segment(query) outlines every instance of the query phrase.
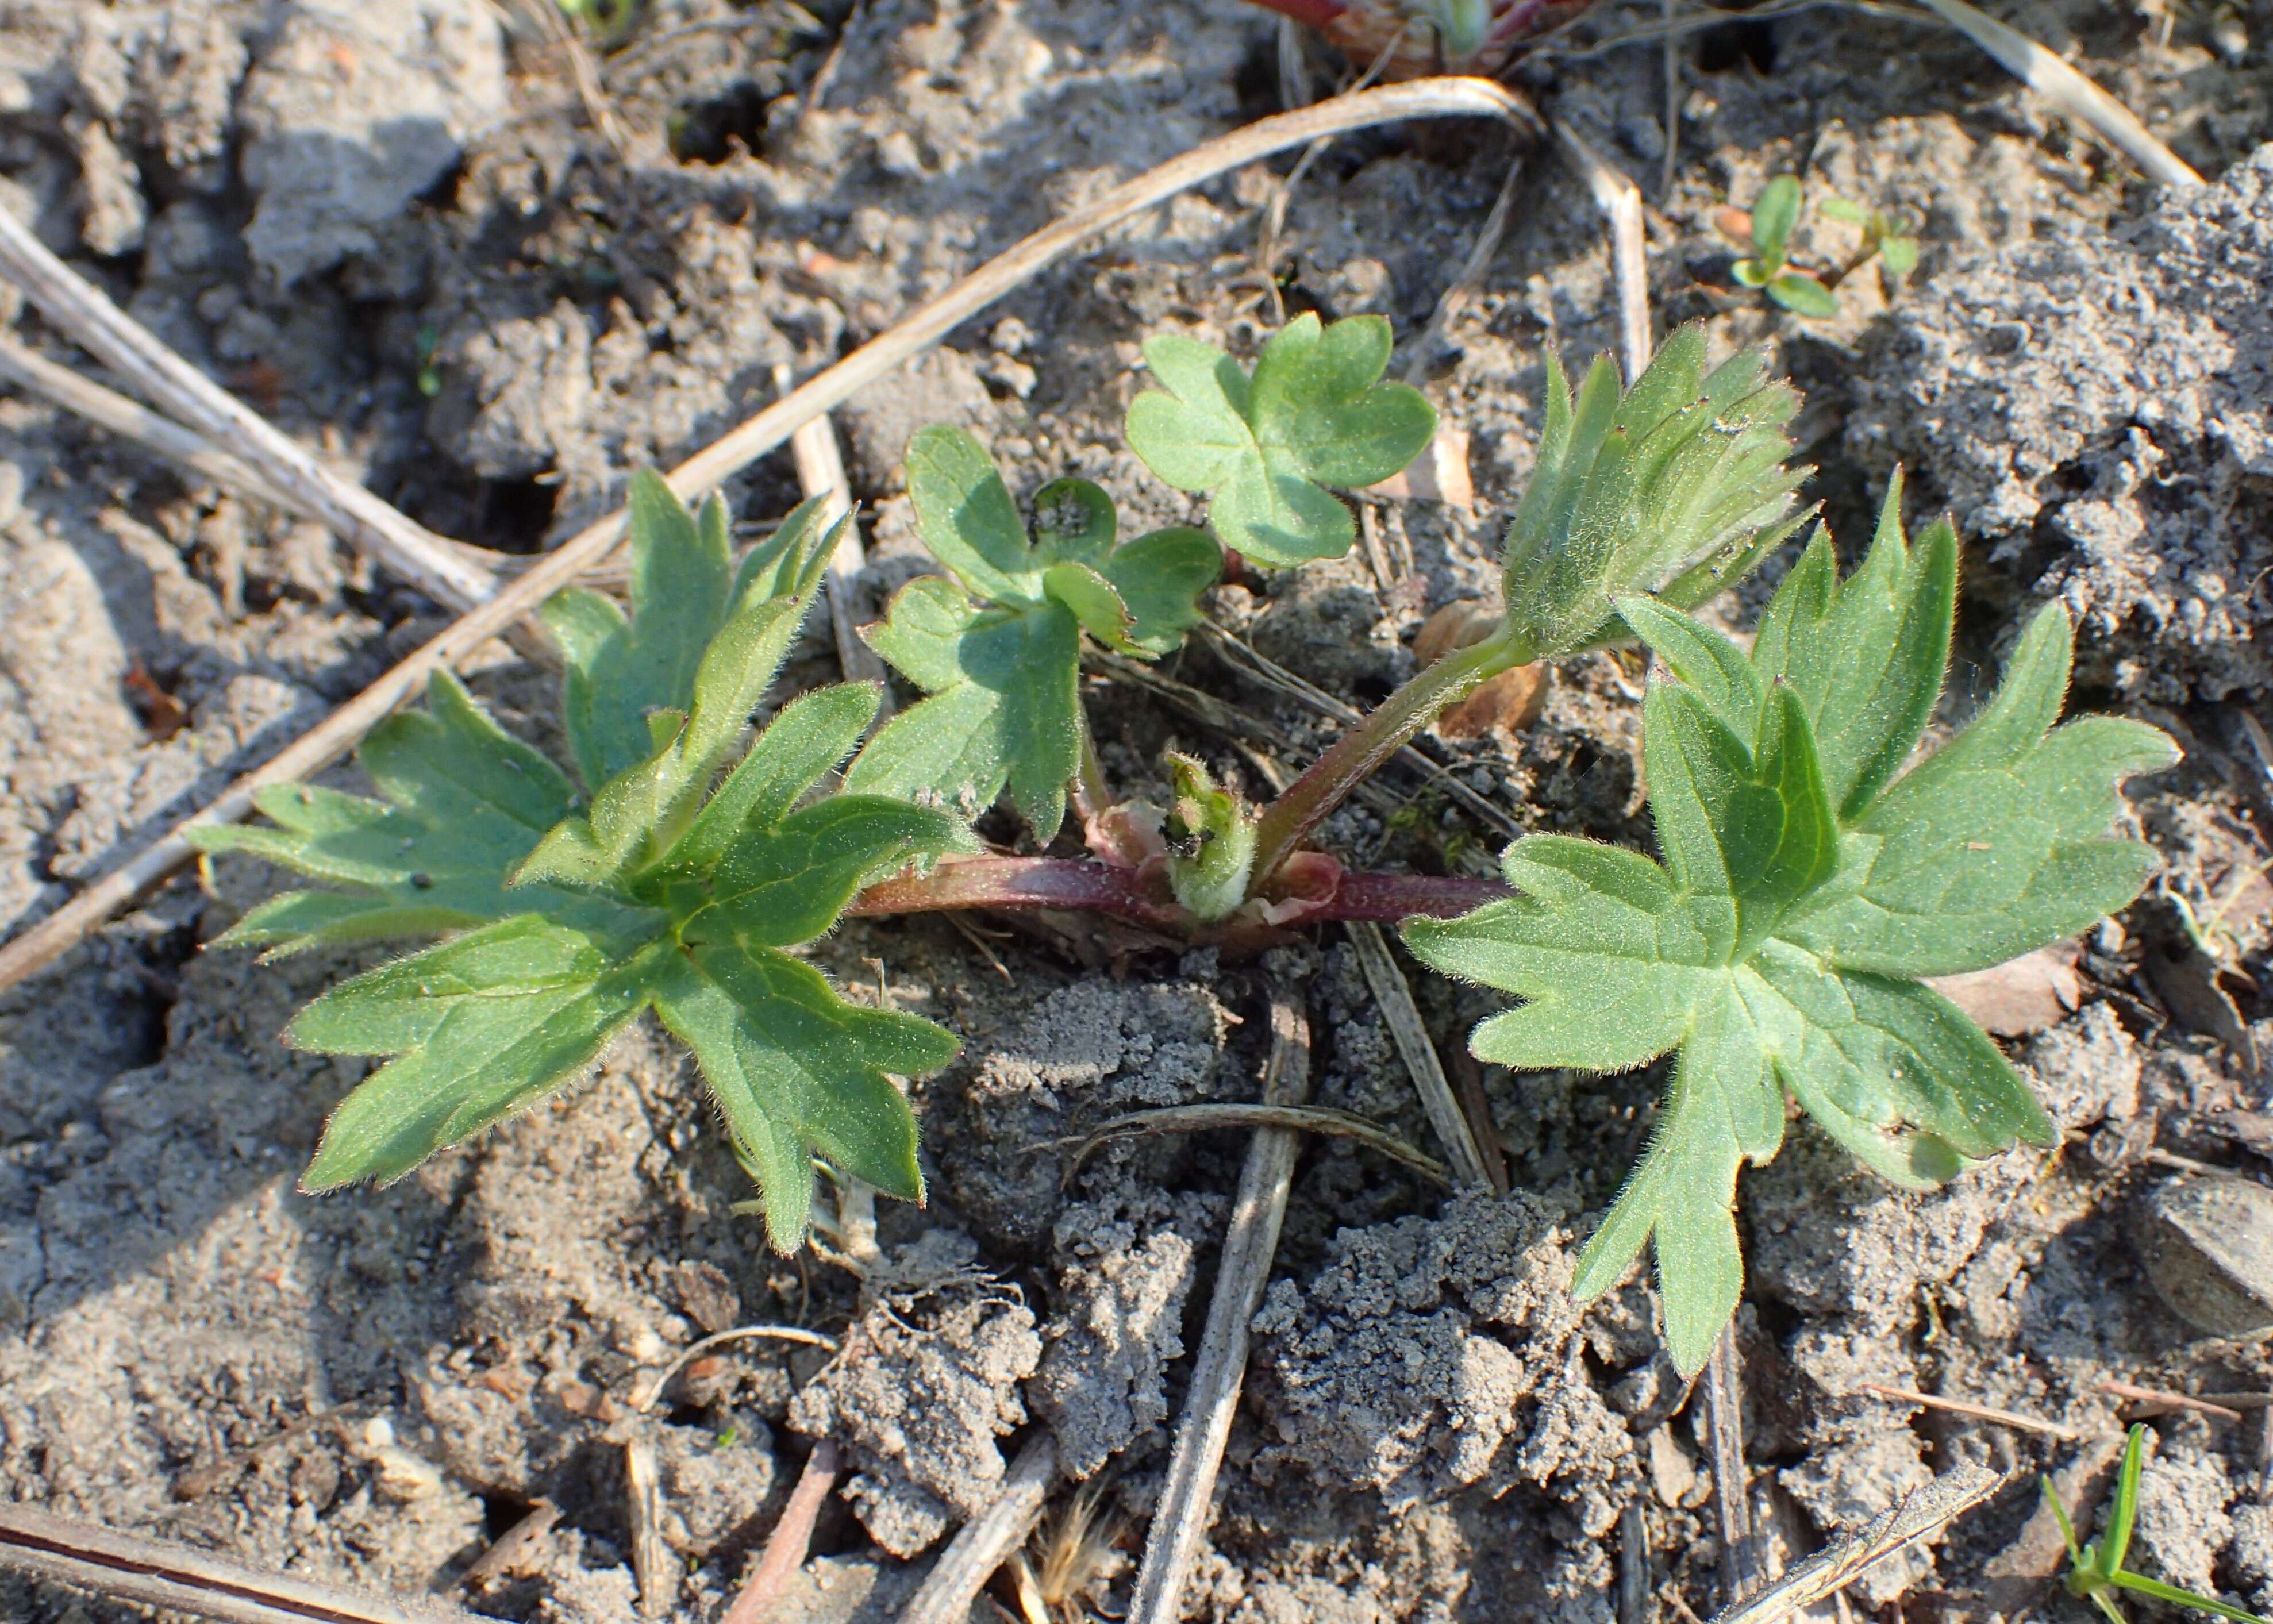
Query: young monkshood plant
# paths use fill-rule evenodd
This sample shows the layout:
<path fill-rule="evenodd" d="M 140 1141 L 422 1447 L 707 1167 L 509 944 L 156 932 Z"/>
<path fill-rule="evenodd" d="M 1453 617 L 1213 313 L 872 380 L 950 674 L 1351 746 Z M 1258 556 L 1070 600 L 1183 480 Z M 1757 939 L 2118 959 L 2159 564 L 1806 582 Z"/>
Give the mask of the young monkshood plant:
<path fill-rule="evenodd" d="M 893 1194 L 920 1200 L 913 1118 L 890 1076 L 927 1074 L 953 1059 L 957 1041 L 927 1021 L 851 1005 L 791 949 L 828 932 L 864 883 L 971 843 L 966 828 L 943 812 L 874 795 L 806 796 L 855 745 L 880 704 L 873 684 L 824 687 L 791 703 L 743 750 L 748 719 L 776 675 L 833 544 L 814 503 L 800 508 L 735 572 L 722 503 L 692 517 L 658 476 L 642 473 L 631 495 L 632 617 L 597 594 L 572 589 L 549 602 L 544 617 L 566 658 L 563 707 L 568 744 L 588 796 L 549 757 L 504 732 L 448 673 L 435 676 L 425 709 L 390 717 L 365 738 L 357 758 L 379 799 L 302 783 L 264 790 L 258 803 L 274 827 L 200 828 L 205 850 L 248 852 L 329 884 L 260 904 L 221 940 L 282 954 L 328 944 L 452 934 L 444 942 L 342 983 L 299 1012 L 286 1037 L 318 1052 L 394 1057 L 349 1094 L 330 1119 L 303 1188 L 393 1179 L 578 1077 L 617 1033 L 649 1008 L 693 1051 L 739 1157 L 760 1181 L 769 1235 L 784 1249 L 801 1243 L 814 1194 L 813 1155 Z"/>
<path fill-rule="evenodd" d="M 2136 898 L 2156 860 L 2143 843 L 2109 836 L 2121 779 L 2176 760 L 2170 739 L 2139 722 L 2094 716 L 2056 726 L 2070 672 L 2071 627 L 2061 608 L 2045 608 L 2025 631 L 1997 694 L 1962 733 L 1902 772 L 1941 692 L 1954 610 L 1958 543 L 1946 520 L 1909 547 L 1902 532 L 1897 481 L 1865 564 L 1844 583 L 1819 533 L 1775 595 L 1750 653 L 1657 599 L 1621 595 L 1617 611 L 1668 670 L 1646 696 L 1644 765 L 1663 861 L 1577 838 L 1532 834 L 1508 849 L 1504 872 L 1519 894 L 1457 919 L 1410 921 L 1405 938 L 1422 960 L 1447 974 L 1516 993 L 1524 1002 L 1478 1027 L 1470 1044 L 1479 1058 L 1514 1066 L 1615 1071 L 1678 1052 L 1659 1129 L 1608 1217 L 1583 1251 L 1574 1289 L 1584 1298 L 1608 1290 L 1654 1237 L 1669 1349 L 1684 1373 L 1702 1366 L 1742 1291 L 1735 1187 L 1742 1162 L 1766 1163 L 1782 1146 L 1788 1094 L 1833 1137 L 1894 1184 L 1926 1188 L 2014 1142 L 2056 1143 L 2053 1127 L 1996 1044 L 1920 978 L 1984 969 L 2075 932 Z"/>

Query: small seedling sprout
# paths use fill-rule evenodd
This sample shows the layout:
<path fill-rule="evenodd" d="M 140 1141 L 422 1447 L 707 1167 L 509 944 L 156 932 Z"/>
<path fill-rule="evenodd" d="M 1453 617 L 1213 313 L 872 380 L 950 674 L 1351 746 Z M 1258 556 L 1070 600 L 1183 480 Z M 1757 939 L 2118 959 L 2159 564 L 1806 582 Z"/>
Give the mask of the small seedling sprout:
<path fill-rule="evenodd" d="M 2144 1440 L 2149 1429 L 2142 1424 L 2134 1424 L 2129 1432 L 2104 1536 L 2080 1545 L 2071 1516 L 2048 1475 L 2041 1479 L 2044 1498 L 2058 1523 L 2071 1566 L 2063 1583 L 2072 1596 L 2092 1602 L 2112 1624 L 2128 1624 L 2111 1592 L 2126 1590 L 2173 1605 L 2189 1607 L 2245 1624 L 2269 1624 L 2261 1616 L 2232 1605 L 2129 1571 L 2123 1567 L 2135 1521 L 2142 1470 Z"/>

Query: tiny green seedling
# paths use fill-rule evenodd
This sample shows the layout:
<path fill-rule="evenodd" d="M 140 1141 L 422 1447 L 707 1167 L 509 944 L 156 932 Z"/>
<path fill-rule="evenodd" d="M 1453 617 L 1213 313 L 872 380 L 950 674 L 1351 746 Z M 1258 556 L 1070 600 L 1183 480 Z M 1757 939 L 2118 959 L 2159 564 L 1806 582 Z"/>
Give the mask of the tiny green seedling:
<path fill-rule="evenodd" d="M 2134 1424 L 2130 1430 L 2104 1536 L 2079 1546 L 2074 1526 L 2049 1476 L 2041 1479 L 2044 1497 L 2059 1528 L 2071 1564 L 2063 1583 L 2073 1596 L 2093 1602 L 2112 1624 L 2127 1624 L 2111 1591 L 2126 1590 L 2174 1605 L 2191 1607 L 2245 1624 L 2267 1624 L 2267 1620 L 2247 1610 L 2126 1570 L 2123 1566 L 2134 1523 L 2142 1466 L 2142 1446 L 2148 1429 L 2143 1424 Z"/>
<path fill-rule="evenodd" d="M 1782 176 L 1769 182 L 1755 202 L 1750 214 L 1751 256 L 1736 262 L 1731 273 L 1745 287 L 1763 289 L 1775 303 L 1799 315 L 1822 318 L 1838 314 L 1836 296 L 1815 276 L 1790 266 L 1788 256 L 1789 238 L 1798 224 L 1803 203 L 1802 187 L 1796 176 Z"/>
<path fill-rule="evenodd" d="M 2156 861 L 2143 843 L 2106 837 L 2121 779 L 2173 763 L 2171 741 L 2145 723 L 2097 716 L 2056 726 L 2071 665 L 2071 627 L 2057 604 L 2039 612 L 2020 641 L 1998 693 L 1962 735 L 1903 772 L 1940 692 L 1954 610 L 1958 541 L 1945 520 L 1911 546 L 1902 532 L 1897 481 L 1865 564 L 1843 584 L 1820 533 L 1778 590 L 1748 655 L 1724 636 L 1646 596 L 1619 597 L 1617 613 L 1669 671 L 1647 692 L 1643 760 L 1663 861 L 1567 836 L 1534 834 L 1508 849 L 1504 872 L 1519 895 L 1454 920 L 1413 920 L 1404 932 L 1415 954 L 1444 973 L 1517 993 L 1525 1002 L 1478 1027 L 1470 1046 L 1482 1059 L 1522 1068 L 1628 1069 L 1678 1052 L 1658 1134 L 1579 1261 L 1573 1292 L 1588 1298 L 1610 1288 L 1654 1236 L 1669 1351 L 1684 1373 L 1700 1368 L 1741 1297 L 1743 1271 L 1734 1208 L 1740 1164 L 1771 1160 L 1782 1144 L 1788 1094 L 1831 1136 L 1895 1185 L 1927 1188 L 2012 1143 L 2056 1144 L 2056 1130 L 1994 1043 L 1922 978 L 1985 969 L 2072 934 L 2136 898 Z"/>
<path fill-rule="evenodd" d="M 1888 273 L 1906 275 L 1916 268 L 1920 252 L 1917 239 L 1885 210 L 1865 206 L 1835 196 L 1824 201 L 1819 211 L 1825 217 L 1859 227 L 1863 243 L 1840 277 L 1840 281 L 1876 256 Z"/>

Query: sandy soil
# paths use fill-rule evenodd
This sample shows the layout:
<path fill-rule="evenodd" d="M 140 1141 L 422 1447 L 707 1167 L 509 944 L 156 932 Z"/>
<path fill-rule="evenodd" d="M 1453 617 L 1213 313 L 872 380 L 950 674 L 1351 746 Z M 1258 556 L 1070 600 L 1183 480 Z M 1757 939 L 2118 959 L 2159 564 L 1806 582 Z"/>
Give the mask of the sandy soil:
<path fill-rule="evenodd" d="M 938 920 L 848 925 L 815 954 L 852 993 L 941 1020 L 964 1057 L 918 1090 L 934 1202 L 881 1213 L 886 1271 L 776 1258 L 685 1063 L 641 1032 L 573 1093 L 381 1192 L 297 1195 L 291 1179 L 358 1065 L 293 1053 L 274 1037 L 297 1003 L 359 962 L 311 954 L 273 969 L 199 947 L 275 884 L 256 865 L 174 887 L 0 1005 L 0 1494 L 262 1563 L 410 1591 L 454 1589 L 464 1569 L 540 1496 L 563 1520 L 496 1585 L 465 1598 L 516 1620 L 634 1617 L 623 1445 L 644 1436 L 661 1463 L 669 1543 L 685 1560 L 674 1617 L 716 1617 L 788 1494 L 813 1438 L 839 1438 L 856 1468 L 818 1535 L 799 1617 L 891 1617 L 947 1531 L 981 1508 L 1031 1428 L 1104 1486 L 1106 1524 L 1133 1551 L 1164 1469 L 1235 1174 L 1238 1135 L 1121 1142 L 1068 1177 L 1062 1140 L 1137 1106 L 1254 1097 L 1264 1046 L 1254 964 L 1143 954 L 1086 966 L 1045 936 Z M 1722 348 L 1763 343 L 1806 391 L 1808 459 L 1849 544 L 1897 459 L 1968 541 L 1960 655 L 1944 721 L 1962 719 L 2031 603 L 2059 596 L 2084 626 L 2078 703 L 2142 715 L 2179 735 L 2185 768 L 2134 786 L 2132 812 L 2168 862 L 2149 897 L 2082 945 L 2079 1007 L 2013 1050 L 2070 1143 L 2013 1154 L 1923 1198 L 1899 1194 L 1802 1127 L 1774 1167 L 1746 1176 L 1751 1491 L 1781 1553 L 1812 1547 L 1962 1460 L 2016 1474 L 1947 1538 L 1879 1568 L 1856 1598 L 1885 1617 L 2016 1617 L 2053 1571 L 2032 1473 L 2104 1478 L 2112 1378 L 2195 1391 L 2265 1390 L 2273 1361 L 2170 1313 L 2141 1248 L 2169 1156 L 2262 1180 L 2273 769 L 2247 725 L 2273 685 L 2273 8 L 2192 7 L 2167 17 L 2052 0 L 2009 13 L 2137 108 L 2214 183 L 2160 200 L 1960 40 L 1902 21 L 1822 11 L 1729 24 L 1684 45 L 1680 158 L 1664 192 L 1661 62 L 1654 46 L 1534 63 L 1519 75 L 1650 199 L 1652 294 L 1663 320 L 1704 319 Z M 601 131 L 554 47 L 514 8 L 474 0 L 0 3 L 0 198 L 160 333 L 311 445 L 438 530 L 533 551 L 612 505 L 636 466 L 675 459 L 1087 195 L 1239 122 L 1277 109 L 1270 20 L 1232 0 L 876 0 L 814 5 L 821 34 L 762 4 L 657 0 L 600 58 Z M 1484 1068 L 1518 1194 L 1453 1200 L 1343 1141 L 1307 1150 L 1191 1600 L 1195 1619 L 1597 1622 L 1616 1613 L 1622 1557 L 1647 1576 L 1626 1624 L 1717 1605 L 1717 1541 L 1699 1404 L 1659 1355 L 1647 1283 L 1582 1312 L 1564 1290 L 1577 1245 L 1651 1129 L 1655 1072 L 1606 1081 Z M 0 397 L 0 931 L 39 918 L 137 835 L 161 827 L 440 624 L 316 528 L 184 476 L 41 405 Z M 921 566 L 895 466 L 911 430 L 934 420 L 989 442 L 1020 492 L 1080 473 L 1105 483 L 1125 524 L 1190 517 L 1118 436 L 1144 334 L 1164 328 L 1251 350 L 1274 318 L 1257 266 L 1260 221 L 1283 164 L 1253 168 L 1132 223 L 840 414 L 881 595 Z M 1612 338 L 1599 218 L 1580 183 L 1542 148 L 1479 295 L 1416 378 L 1472 440 L 1473 513 L 1429 502 L 1381 512 L 1393 579 L 1361 556 L 1219 589 L 1212 614 L 1265 655 L 1364 704 L 1413 669 L 1411 641 L 1432 610 L 1486 591 L 1501 518 L 1521 490 L 1549 351 L 1580 361 Z M 1512 153 L 1500 135 L 1456 128 L 1353 138 L 1295 191 L 1274 269 L 1289 308 L 1380 312 L 1409 353 L 1496 194 Z M 1457 746 L 1455 771 L 1520 827 L 1647 842 L 1635 752 L 1639 668 L 1609 655 L 1558 671 L 1539 724 Z M 2273 1509 L 2258 1427 L 2195 1412 L 2158 1420 L 2139 1560 L 2174 1581 L 2273 1605 Z M 1714 211 L 1780 171 L 1920 224 L 1924 257 L 1906 280 L 1856 274 L 1825 323 L 1731 293 Z M 1332 932 L 1300 950 L 1318 1041 L 1317 1098 L 1434 1144 L 1351 951 Z M 1417 778 L 1384 778 L 1407 809 L 1335 819 L 1329 843 L 1392 864 L 1440 871 L 1503 838 Z M 1264 788 L 1233 743 L 1146 698 L 1100 685 L 1091 696 L 1108 768 L 1136 790 L 1164 747 Z M 1173 670 L 1314 750 L 1332 725 L 1194 643 Z M 847 1351 L 739 1343 L 694 1368 L 648 1413 L 632 1403 L 677 1350 L 750 1321 L 816 1328 Z M 554 725 L 538 677 L 502 655 L 473 675 L 509 723 L 542 741 Z M 2086 1434 L 2085 1442 L 1894 1403 L 1876 1382 L 2017 1409 Z M 0 1615 L 101 1620 L 128 1611 L 0 1575 Z M 1489 997 L 1412 969 L 1448 1056 Z M 785 457 L 731 483 L 739 520 L 776 518 L 796 497 Z M 1070 1599 L 1113 1616 L 1129 1568 Z M 2180 902 L 2217 926 L 2215 961 L 2190 947 Z M 1802 250 L 1842 254 L 1842 227 L 1811 228 Z"/>

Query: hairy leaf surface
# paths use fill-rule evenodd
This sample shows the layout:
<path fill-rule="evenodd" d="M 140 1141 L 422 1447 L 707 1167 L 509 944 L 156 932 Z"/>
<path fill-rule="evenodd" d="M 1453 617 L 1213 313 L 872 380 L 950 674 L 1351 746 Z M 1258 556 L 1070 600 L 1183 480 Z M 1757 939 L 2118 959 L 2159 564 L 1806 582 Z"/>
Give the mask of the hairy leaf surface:
<path fill-rule="evenodd" d="M 1955 538 L 1942 524 L 1911 548 L 1899 524 L 1896 493 L 1864 565 L 1842 584 L 1820 537 L 1784 581 L 1748 655 L 1724 636 L 1648 599 L 1620 597 L 1616 610 L 1668 668 L 1646 698 L 1644 760 L 1663 862 L 1566 837 L 1533 834 L 1509 849 L 1504 870 L 1519 895 L 1452 921 L 1408 921 L 1406 939 L 1437 969 L 1512 992 L 1523 1001 L 1477 1027 L 1471 1045 L 1481 1058 L 1513 1066 L 1621 1070 L 1678 1054 L 1655 1135 L 1615 1206 L 1580 1257 L 1577 1291 L 1606 1291 L 1654 1238 L 1670 1351 L 1684 1372 L 1701 1366 L 1741 1293 L 1742 1264 L 1734 1212 L 1739 1168 L 1780 1149 L 1787 1095 L 1856 1156 L 1897 1184 L 1926 1186 L 2017 1141 L 2053 1143 L 2053 1127 L 1995 1044 L 1918 977 L 1988 966 L 2060 939 L 2134 899 L 2154 862 L 2143 844 L 2110 836 L 2122 778 L 2176 760 L 2167 738 L 2142 723 L 2093 717 L 2055 727 L 2072 655 L 2065 614 L 2048 608 L 2024 635 L 1995 698 L 1956 739 L 1896 776 L 1920 738 L 1939 689 L 1954 606 Z"/>
<path fill-rule="evenodd" d="M 1063 822 L 1067 784 L 1077 770 L 1081 744 L 1078 682 L 1081 633 L 1124 652 L 1149 657 L 1173 650 L 1198 616 L 1196 598 L 1219 576 L 1220 550 L 1203 532 L 1174 527 L 1118 545 L 1113 504 L 1099 487 L 1081 480 L 1057 481 L 1037 494 L 1035 534 L 1030 541 L 1008 489 L 979 444 L 962 430 L 935 426 L 917 434 L 907 453 L 911 496 L 926 543 L 955 578 L 919 577 L 896 594 L 885 621 L 862 631 L 872 647 L 929 696 L 881 728 L 847 775 L 852 791 L 946 804 L 977 813 L 1008 789 L 1021 815 L 1046 839 Z"/>
<path fill-rule="evenodd" d="M 1146 363 L 1164 388 L 1140 394 L 1129 408 L 1126 429 L 1130 445 L 1157 476 L 1178 489 L 1210 494 L 1210 524 L 1223 543 L 1263 564 L 1283 567 L 1344 553 L 1356 536 L 1351 513 L 1325 487 L 1363 488 L 1398 474 L 1426 447 L 1436 430 L 1437 415 L 1423 396 L 1407 385 L 1380 382 L 1392 348 L 1390 325 L 1379 316 L 1354 317 L 1324 327 L 1315 314 L 1304 313 L 1267 341 L 1251 377 L 1214 347 L 1174 335 L 1155 336 L 1144 346 Z"/>
<path fill-rule="evenodd" d="M 457 935 L 341 984 L 301 1011 L 288 1037 L 312 1051 L 392 1057 L 337 1107 L 303 1183 L 311 1190 L 396 1177 L 576 1079 L 622 1029 L 651 1007 L 691 1045 L 744 1164 L 758 1171 L 771 1239 L 786 1250 L 800 1243 L 814 1194 L 814 1156 L 906 1199 L 921 1199 L 912 1118 L 891 1076 L 934 1070 L 955 1054 L 956 1040 L 928 1022 L 846 1003 L 818 971 L 784 953 L 830 930 L 863 883 L 971 842 L 968 829 L 942 812 L 874 796 L 807 796 L 853 749 L 879 707 L 875 685 L 826 688 L 790 703 L 734 762 L 749 717 L 779 668 L 832 543 L 808 505 L 731 573 L 723 508 L 694 518 L 654 476 L 641 476 L 632 504 L 633 615 L 589 593 L 556 598 L 547 616 L 566 654 L 564 707 L 581 771 L 597 787 L 583 812 L 562 769 L 497 727 L 448 673 L 435 677 L 425 710 L 394 716 L 366 737 L 359 760 L 381 799 L 300 784 L 266 790 L 258 802 L 273 827 L 201 831 L 206 849 L 251 852 L 343 888 L 282 894 L 248 913 L 228 939 L 292 949 L 381 936 Z"/>

